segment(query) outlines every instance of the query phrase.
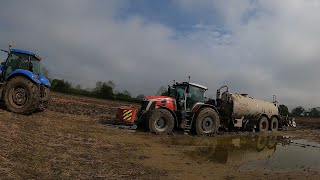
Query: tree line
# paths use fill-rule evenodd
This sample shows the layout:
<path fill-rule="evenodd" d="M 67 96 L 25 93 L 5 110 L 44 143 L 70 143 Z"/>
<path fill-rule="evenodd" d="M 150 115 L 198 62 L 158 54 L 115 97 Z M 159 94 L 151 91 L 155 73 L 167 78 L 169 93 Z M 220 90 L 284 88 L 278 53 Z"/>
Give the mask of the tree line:
<path fill-rule="evenodd" d="M 316 118 L 320 117 L 320 107 L 315 107 L 308 109 L 306 109 L 301 106 L 296 107 L 289 111 L 287 106 L 283 105 L 279 105 L 280 114 L 284 116 L 288 116 L 297 117 L 312 117 Z"/>
<path fill-rule="evenodd" d="M 141 101 L 144 97 L 144 96 L 145 95 L 141 94 L 136 97 L 132 97 L 130 92 L 127 90 L 122 91 L 122 92 L 115 90 L 115 84 L 113 81 L 109 81 L 105 82 L 99 81 L 96 84 L 95 88 L 91 89 L 84 89 L 79 85 L 73 86 L 71 82 L 61 79 L 63 80 L 57 79 L 53 79 L 51 82 L 51 90 L 57 92 L 75 95 L 85 96 L 99 98 L 103 99 L 116 100 L 122 101 L 137 102 Z"/>
<path fill-rule="evenodd" d="M 111 81 L 104 82 L 100 81 L 97 82 L 95 88 L 91 89 L 84 89 L 79 85 L 73 86 L 71 82 L 64 80 L 55 79 L 51 80 L 51 90 L 57 92 L 70 94 L 98 98 L 104 99 L 124 101 L 135 102 L 140 102 L 144 97 L 143 93 L 135 97 L 132 97 L 131 93 L 127 90 L 122 91 L 122 92 L 115 90 L 115 82 Z M 290 112 L 286 105 L 281 104 L 279 107 L 280 114 L 284 116 L 301 117 L 316 117 L 314 118 L 320 117 L 320 107 L 315 107 L 310 109 L 306 109 L 300 106 L 293 108 Z M 167 89 L 163 86 L 161 86 L 156 93 L 156 95 L 167 95 Z"/>

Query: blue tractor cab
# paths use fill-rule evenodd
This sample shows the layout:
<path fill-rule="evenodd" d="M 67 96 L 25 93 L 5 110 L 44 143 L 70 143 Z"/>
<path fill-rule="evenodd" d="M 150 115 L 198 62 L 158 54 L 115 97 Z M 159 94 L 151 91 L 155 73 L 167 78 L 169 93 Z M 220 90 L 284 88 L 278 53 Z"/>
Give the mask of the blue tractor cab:
<path fill-rule="evenodd" d="M 5 61 L 1 63 L 0 68 L 0 100 L 4 100 L 8 110 L 18 113 L 23 114 L 29 114 L 36 110 L 43 110 L 47 105 L 50 97 L 50 88 L 51 84 L 46 76 L 45 70 L 41 63 L 41 57 L 36 54 L 32 52 L 18 49 L 11 49 L 11 46 L 9 46 L 9 50 L 0 50 L 7 53 L 8 55 Z"/>

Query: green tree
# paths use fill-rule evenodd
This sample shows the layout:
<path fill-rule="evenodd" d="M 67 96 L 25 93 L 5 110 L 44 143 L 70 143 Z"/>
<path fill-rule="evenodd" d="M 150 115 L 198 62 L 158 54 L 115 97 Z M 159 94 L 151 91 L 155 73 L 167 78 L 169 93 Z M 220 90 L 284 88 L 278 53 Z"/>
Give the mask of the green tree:
<path fill-rule="evenodd" d="M 95 86 L 94 91 L 95 96 L 99 98 L 110 99 L 114 99 L 114 96 L 113 87 L 109 86 L 107 82 L 98 81 L 96 84 L 96 88 Z"/>
<path fill-rule="evenodd" d="M 279 106 L 280 115 L 285 116 L 289 115 L 289 111 L 287 106 L 282 104 L 280 105 Z"/>
<path fill-rule="evenodd" d="M 126 101 L 131 101 L 132 99 L 132 98 L 129 91 L 125 90 L 126 91 L 116 93 L 116 98 L 117 100 Z"/>
<path fill-rule="evenodd" d="M 124 94 L 131 98 L 131 94 L 128 90 L 124 90 L 123 93 Z"/>
<path fill-rule="evenodd" d="M 70 91 L 72 87 L 72 84 L 69 82 L 64 80 L 54 79 L 55 80 L 52 80 L 51 84 L 51 88 L 53 91 L 65 93 L 71 92 Z"/>
<path fill-rule="evenodd" d="M 303 112 L 305 112 L 305 109 L 301 106 L 299 106 L 293 109 L 292 110 L 291 115 L 296 117 L 300 117 L 303 116 Z"/>
<path fill-rule="evenodd" d="M 115 89 L 115 85 L 114 81 L 110 80 L 107 82 L 107 85 L 113 88 L 114 89 Z"/>
<path fill-rule="evenodd" d="M 320 117 L 320 112 L 318 108 L 312 108 L 310 112 L 310 117 Z"/>

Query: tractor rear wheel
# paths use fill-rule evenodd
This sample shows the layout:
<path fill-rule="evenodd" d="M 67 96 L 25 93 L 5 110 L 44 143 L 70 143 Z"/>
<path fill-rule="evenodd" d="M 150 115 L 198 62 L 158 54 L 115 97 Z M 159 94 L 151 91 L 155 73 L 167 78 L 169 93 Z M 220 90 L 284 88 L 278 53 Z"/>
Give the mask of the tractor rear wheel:
<path fill-rule="evenodd" d="M 215 110 L 211 108 L 203 108 L 199 113 L 196 118 L 195 126 L 195 130 L 197 135 L 203 135 L 210 134 L 218 132 L 218 130 L 220 123 L 219 116 Z"/>
<path fill-rule="evenodd" d="M 153 110 L 148 113 L 148 117 L 146 119 L 147 123 L 148 121 L 148 126 L 151 132 L 157 134 L 166 134 L 172 132 L 175 123 L 174 122 L 174 118 L 171 113 L 167 110 L 163 109 L 157 109 Z"/>
<path fill-rule="evenodd" d="M 269 126 L 269 122 L 267 117 L 263 116 L 261 116 L 259 120 L 258 126 L 258 130 L 259 132 L 263 132 L 268 131 Z"/>
<path fill-rule="evenodd" d="M 273 116 L 270 120 L 270 130 L 273 131 L 277 131 L 279 126 L 279 123 L 278 118 L 274 117 Z"/>
<path fill-rule="evenodd" d="M 29 80 L 23 77 L 14 77 L 8 82 L 6 86 L 4 100 L 8 110 L 15 113 L 24 114 L 29 114 L 36 110 L 39 104 L 39 87 Z"/>

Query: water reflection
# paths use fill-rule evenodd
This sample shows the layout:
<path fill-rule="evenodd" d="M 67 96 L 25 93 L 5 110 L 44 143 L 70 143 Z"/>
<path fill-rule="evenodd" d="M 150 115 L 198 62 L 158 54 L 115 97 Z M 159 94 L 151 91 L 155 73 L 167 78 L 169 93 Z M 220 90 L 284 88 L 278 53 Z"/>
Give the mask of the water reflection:
<path fill-rule="evenodd" d="M 210 161 L 220 163 L 238 163 L 245 162 L 251 160 L 269 157 L 275 152 L 277 143 L 277 136 L 255 135 L 248 135 L 246 136 L 229 136 L 207 137 L 172 137 L 163 139 L 164 143 L 177 146 L 183 146 L 182 151 L 190 157 L 197 160 Z"/>
<path fill-rule="evenodd" d="M 261 168 L 275 170 L 299 170 L 303 169 L 320 171 L 320 144 L 310 142 L 303 140 L 292 140 L 289 138 L 279 136 L 275 136 L 263 134 L 258 134 L 254 135 L 221 136 L 211 137 L 190 137 L 186 136 L 172 137 L 167 137 L 162 139 L 163 143 L 178 147 L 181 152 L 191 158 L 200 163 L 205 163 L 209 162 L 226 164 L 239 165 L 245 169 L 250 169 Z"/>

